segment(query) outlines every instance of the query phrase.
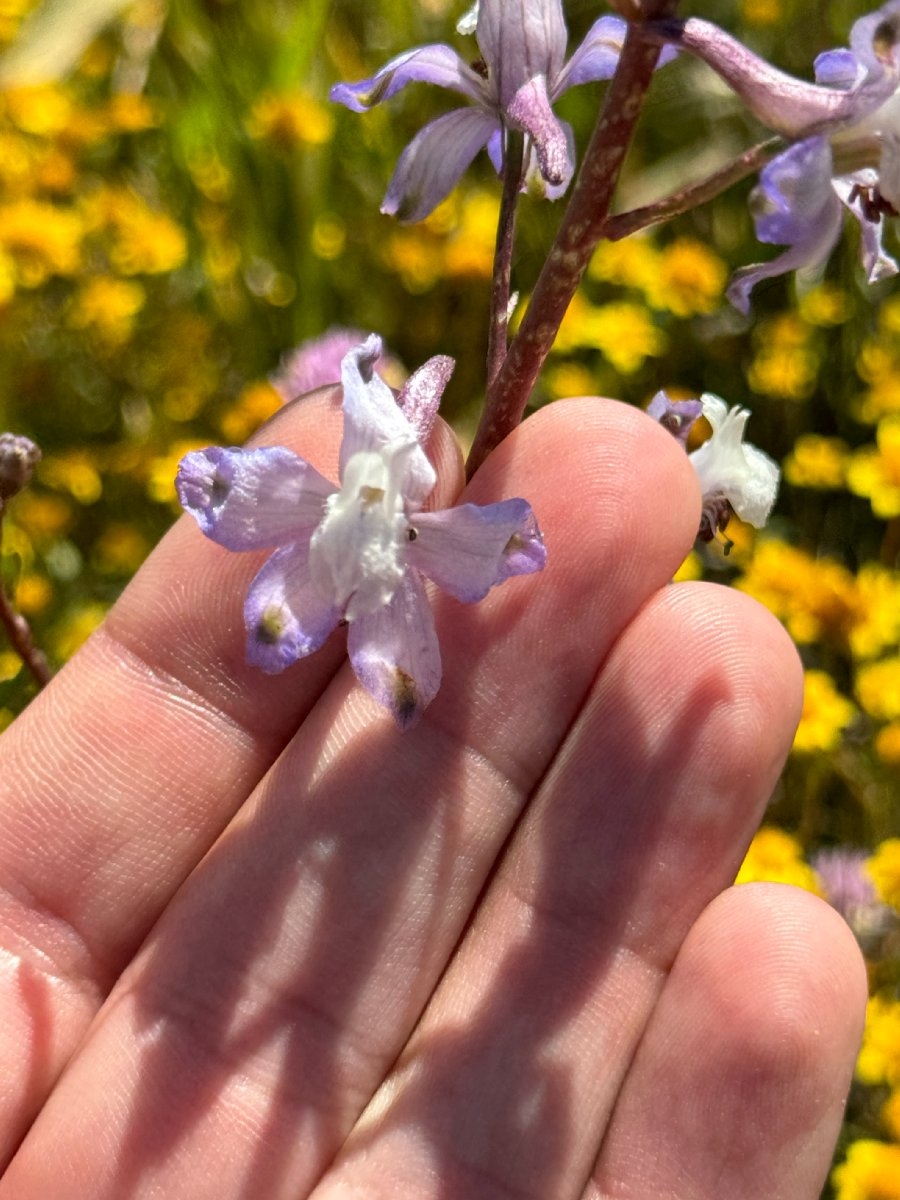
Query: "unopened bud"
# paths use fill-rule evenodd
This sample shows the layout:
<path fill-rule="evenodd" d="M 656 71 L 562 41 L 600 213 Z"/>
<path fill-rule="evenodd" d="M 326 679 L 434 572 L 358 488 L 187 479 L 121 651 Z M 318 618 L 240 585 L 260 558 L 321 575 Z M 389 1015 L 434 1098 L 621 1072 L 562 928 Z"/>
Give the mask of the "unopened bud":
<path fill-rule="evenodd" d="M 13 496 L 26 486 L 31 479 L 34 467 L 41 457 L 41 452 L 38 446 L 27 437 L 3 432 L 0 436 L 0 504 Z"/>

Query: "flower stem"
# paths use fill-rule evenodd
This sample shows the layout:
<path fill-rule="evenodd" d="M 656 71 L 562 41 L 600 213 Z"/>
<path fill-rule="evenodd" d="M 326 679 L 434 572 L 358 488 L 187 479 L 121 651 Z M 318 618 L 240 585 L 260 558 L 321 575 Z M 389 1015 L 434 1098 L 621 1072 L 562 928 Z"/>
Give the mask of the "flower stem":
<path fill-rule="evenodd" d="M 516 208 L 521 184 L 524 154 L 524 135 L 519 131 L 507 130 L 503 166 L 503 185 L 495 248 L 487 360 L 487 385 L 491 387 L 501 368 L 507 353 L 511 270 L 514 240 Z"/>
<path fill-rule="evenodd" d="M 486 403 L 467 463 L 469 477 L 501 441 L 520 423 L 529 397 L 571 299 L 603 230 L 619 174 L 661 50 L 642 38 L 633 25 L 628 29 L 621 55 L 557 237 L 537 281 L 527 311 L 493 384 L 489 387 Z M 678 0 L 663 0 L 649 16 L 670 15 Z"/>
<path fill-rule="evenodd" d="M 28 669 L 39 687 L 43 687 L 50 681 L 51 673 L 46 659 L 42 652 L 36 647 L 30 627 L 25 618 L 13 608 L 4 588 L 0 581 L 0 621 L 7 635 L 11 647 Z M 0 554 L 2 554 L 2 524 L 6 506 L 0 501 Z"/>
<path fill-rule="evenodd" d="M 748 150 L 703 180 L 648 205 L 619 214 L 610 215 L 603 224 L 602 234 L 607 240 L 616 241 L 647 227 L 688 211 L 720 194 L 731 186 L 764 166 L 784 148 L 784 140 L 774 137 Z"/>

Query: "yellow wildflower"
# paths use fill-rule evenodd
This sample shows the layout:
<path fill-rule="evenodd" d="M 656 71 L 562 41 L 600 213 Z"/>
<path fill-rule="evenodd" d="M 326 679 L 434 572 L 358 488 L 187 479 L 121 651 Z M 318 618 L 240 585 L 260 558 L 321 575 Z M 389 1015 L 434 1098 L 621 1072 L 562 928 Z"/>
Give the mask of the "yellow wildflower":
<path fill-rule="evenodd" d="M 823 282 L 812 288 L 800 297 L 798 305 L 799 312 L 804 321 L 810 324 L 820 326 L 834 326 L 845 322 L 852 313 L 852 305 L 850 297 L 843 289 L 831 283 Z"/>
<path fill-rule="evenodd" d="M 806 643 L 826 638 L 842 643 L 846 642 L 856 614 L 857 598 L 854 578 L 848 570 L 832 559 L 814 559 L 804 552 L 776 539 L 768 539 L 759 543 L 745 574 L 736 581 L 736 586 L 756 598 L 782 620 L 796 641 Z"/>
<path fill-rule="evenodd" d="M 893 1091 L 888 1099 L 882 1107 L 880 1114 L 881 1121 L 891 1136 L 900 1143 L 900 1088 Z"/>
<path fill-rule="evenodd" d="M 741 17 L 750 24 L 761 25 L 773 25 L 783 18 L 783 7 L 782 0 L 741 0 Z"/>
<path fill-rule="evenodd" d="M 175 486 L 175 479 L 178 466 L 183 456 L 191 451 L 203 448 L 208 442 L 198 439 L 175 442 L 166 452 L 155 457 L 150 461 L 146 488 L 148 496 L 156 502 L 170 504 L 180 512 Z"/>
<path fill-rule="evenodd" d="M 441 271 L 440 257 L 436 250 L 434 240 L 427 232 L 414 228 L 393 231 L 387 240 L 384 255 L 389 266 L 400 278 L 407 291 L 413 294 L 424 293 L 431 289 L 440 277 Z"/>
<path fill-rule="evenodd" d="M 346 246 L 346 226 L 341 218 L 331 213 L 325 213 L 316 217 L 313 223 L 310 239 L 310 243 L 313 253 L 319 258 L 325 261 L 331 261 L 340 257 Z"/>
<path fill-rule="evenodd" d="M 900 1146 L 867 1139 L 860 1139 L 850 1144 L 845 1160 L 832 1171 L 832 1180 L 835 1190 L 835 1200 L 900 1200 Z"/>
<path fill-rule="evenodd" d="M 760 829 L 754 837 L 736 878 L 738 884 L 763 881 L 787 883 L 801 887 L 816 894 L 822 894 L 815 872 L 804 860 L 800 845 L 794 837 L 780 828 L 769 826 Z"/>
<path fill-rule="evenodd" d="M 868 497 L 875 515 L 887 519 L 900 515 L 900 417 L 888 417 L 879 422 L 875 447 L 865 447 L 853 454 L 848 465 L 847 478 L 849 489 L 858 495 Z"/>
<path fill-rule="evenodd" d="M 277 389 L 268 381 L 259 381 L 250 384 L 243 388 L 234 404 L 223 413 L 219 421 L 219 426 L 224 438 L 229 442 L 236 445 L 244 442 L 255 429 L 279 409 L 283 402 L 283 398 Z"/>
<path fill-rule="evenodd" d="M 69 501 L 62 496 L 30 490 L 22 493 L 16 498 L 15 517 L 16 522 L 33 539 L 39 542 L 51 541 L 67 532 L 71 526 L 73 518 L 72 507 Z"/>
<path fill-rule="evenodd" d="M 17 609 L 27 616 L 32 616 L 38 614 L 46 609 L 53 597 L 53 587 L 45 576 L 30 572 L 26 572 L 17 580 L 15 591 L 15 604 Z"/>
<path fill-rule="evenodd" d="M 41 464 L 40 473 L 41 482 L 67 492 L 77 501 L 82 504 L 91 504 L 97 501 L 102 493 L 102 479 L 88 452 L 74 449 L 57 455 L 45 456 Z"/>
<path fill-rule="evenodd" d="M 870 562 L 863 565 L 857 573 L 855 583 L 856 599 L 853 621 L 849 636 L 851 650 L 856 658 L 872 657 L 900 643 L 900 573 L 877 563 Z"/>
<path fill-rule="evenodd" d="M 478 190 L 464 196 L 458 227 L 452 232 L 446 246 L 444 256 L 446 274 L 451 277 L 461 277 L 490 278 L 492 274 L 499 204 L 496 197 L 490 193 Z"/>
<path fill-rule="evenodd" d="M 804 695 L 801 719 L 793 743 L 793 751 L 800 753 L 826 752 L 835 749 L 840 743 L 842 731 L 852 720 L 856 711 L 854 705 L 838 691 L 832 678 L 827 672 L 819 670 L 807 670 L 804 674 Z"/>
<path fill-rule="evenodd" d="M 564 362 L 547 370 L 544 376 L 544 383 L 551 398 L 556 399 L 578 396 L 590 396 L 596 393 L 596 386 L 593 375 L 587 367 L 573 362 Z"/>
<path fill-rule="evenodd" d="M 298 89 L 281 93 L 267 92 L 258 98 L 252 109 L 247 121 L 247 130 L 252 138 L 268 140 L 286 150 L 294 150 L 299 146 L 321 145 L 328 141 L 332 135 L 334 123 L 330 111 L 304 91 Z"/>
<path fill-rule="evenodd" d="M 132 574 L 142 562 L 150 550 L 150 545 L 146 537 L 133 526 L 122 522 L 110 522 L 95 542 L 92 551 L 92 556 L 97 567 L 103 573 Z"/>
<path fill-rule="evenodd" d="M 802 433 L 796 440 L 792 451 L 783 462 L 784 478 L 795 486 L 822 489 L 839 489 L 844 487 L 847 460 L 849 449 L 842 439 Z"/>
<path fill-rule="evenodd" d="M 656 275 L 659 269 L 659 252 L 646 236 L 633 236 L 617 242 L 601 242 L 594 254 L 586 271 L 589 278 L 646 292 L 654 288 Z"/>
<path fill-rule="evenodd" d="M 856 672 L 855 689 L 859 700 L 864 709 L 875 719 L 887 721 L 900 719 L 900 655 L 861 665 Z"/>
<path fill-rule="evenodd" d="M 61 133 L 70 123 L 72 112 L 71 100 L 62 87 L 54 83 L 26 86 L 18 86 L 7 90 L 4 97 L 9 116 L 13 124 L 24 132 L 41 137 L 51 138 Z"/>
<path fill-rule="evenodd" d="M 646 359 L 664 353 L 668 342 L 662 331 L 656 328 L 647 312 L 642 306 L 626 301 L 612 303 L 595 308 L 590 312 L 585 330 L 589 345 L 594 345 L 619 374 L 628 375 L 638 370 Z"/>
<path fill-rule="evenodd" d="M 85 282 L 73 299 L 68 316 L 69 322 L 74 328 L 94 331 L 105 344 L 120 345 L 125 343 L 131 335 L 136 315 L 142 309 L 145 299 L 145 291 L 139 284 L 109 276 L 97 276 Z"/>
<path fill-rule="evenodd" d="M 727 275 L 726 265 L 713 250 L 697 240 L 684 237 L 676 240 L 660 253 L 657 270 L 645 284 L 646 296 L 653 307 L 670 311 L 678 317 L 688 317 L 696 314 L 712 312 L 721 302 Z"/>
<path fill-rule="evenodd" d="M 124 133 L 139 132 L 159 125 L 160 117 L 155 105 L 144 94 L 132 92 L 119 92 L 111 97 L 105 115 L 106 121 L 111 131 Z"/>
<path fill-rule="evenodd" d="M 123 275 L 164 273 L 176 269 L 186 258 L 187 244 L 184 232 L 168 215 L 150 207 L 144 199 L 131 189 L 122 187 L 101 187 L 83 201 L 85 226 L 102 238 L 113 268 Z"/>
<path fill-rule="evenodd" d="M 875 994 L 868 1001 L 863 1039 L 856 1067 L 857 1077 L 865 1084 L 879 1084 L 886 1083 L 891 1086 L 900 1085 L 900 1002 Z"/>
<path fill-rule="evenodd" d="M 106 606 L 98 602 L 78 604 L 71 608 L 57 624 L 51 636 L 51 646 L 55 657 L 62 662 L 66 662 L 101 623 L 106 614 Z"/>
<path fill-rule="evenodd" d="M 703 565 L 699 555 L 693 550 L 691 550 L 673 577 L 673 582 L 684 582 L 698 580 L 702 578 L 703 572 Z"/>
<path fill-rule="evenodd" d="M 15 679 L 21 670 L 23 665 L 22 661 L 14 651 L 6 649 L 0 649 L 0 683 L 6 683 Z"/>
<path fill-rule="evenodd" d="M 880 843 L 875 852 L 867 862 L 866 867 L 881 900 L 900 911 L 900 838 L 890 838 Z"/>
<path fill-rule="evenodd" d="M 873 741 L 873 748 L 878 757 L 885 763 L 900 768 L 900 720 L 884 726 L 876 734 Z"/>
<path fill-rule="evenodd" d="M 0 246 L 16 264 L 18 280 L 26 287 L 39 287 L 51 275 L 72 275 L 79 269 L 82 225 L 77 215 L 70 210 L 44 202 L 27 199 L 0 206 Z"/>

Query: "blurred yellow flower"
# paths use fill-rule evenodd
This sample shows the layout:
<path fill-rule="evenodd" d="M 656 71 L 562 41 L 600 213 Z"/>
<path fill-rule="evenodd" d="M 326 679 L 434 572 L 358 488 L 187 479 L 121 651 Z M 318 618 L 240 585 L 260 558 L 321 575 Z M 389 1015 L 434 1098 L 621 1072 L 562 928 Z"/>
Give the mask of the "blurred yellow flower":
<path fill-rule="evenodd" d="M 298 89 L 284 92 L 266 92 L 257 99 L 247 120 L 247 130 L 252 138 L 268 140 L 286 150 L 292 150 L 300 146 L 321 145 L 328 141 L 333 132 L 334 124 L 331 112 L 306 92 Z"/>
<path fill-rule="evenodd" d="M 864 664 L 857 669 L 855 680 L 855 690 L 861 705 L 874 719 L 887 721 L 900 719 L 900 655 Z"/>
<path fill-rule="evenodd" d="M 882 1107 L 880 1117 L 883 1124 L 890 1135 L 900 1143 L 900 1088 L 893 1091 L 888 1099 Z"/>
<path fill-rule="evenodd" d="M 0 683 L 6 683 L 12 681 L 17 677 L 23 666 L 22 661 L 14 651 L 6 649 L 0 649 Z"/>
<path fill-rule="evenodd" d="M 384 258 L 388 266 L 398 275 L 407 291 L 413 294 L 421 294 L 431 289 L 440 278 L 442 263 L 433 237 L 425 231 L 414 228 L 393 231 L 387 239 L 384 248 Z"/>
<path fill-rule="evenodd" d="M 51 583 L 45 576 L 30 572 L 26 572 L 18 579 L 15 589 L 14 600 L 16 608 L 28 617 L 38 614 L 46 609 L 53 597 L 53 589 Z"/>
<path fill-rule="evenodd" d="M 281 407 L 283 399 L 279 391 L 268 381 L 256 381 L 243 388 L 233 405 L 222 414 L 219 420 L 219 427 L 224 438 L 230 443 L 236 445 L 242 444 L 259 426 Z"/>
<path fill-rule="evenodd" d="M 133 330 L 135 317 L 144 305 L 146 294 L 144 288 L 138 283 L 109 276 L 95 276 L 84 283 L 74 297 L 70 305 L 68 316 L 69 324 L 74 328 L 94 331 L 104 343 L 115 346 L 123 344 L 128 341 Z"/>
<path fill-rule="evenodd" d="M 665 336 L 653 323 L 645 308 L 640 305 L 625 301 L 595 307 L 579 292 L 574 296 L 561 325 L 555 346 L 556 351 L 564 352 L 579 348 L 589 348 L 599 350 L 610 364 L 621 374 L 633 374 L 647 358 L 662 353 L 667 343 Z"/>
<path fill-rule="evenodd" d="M 102 573 L 129 574 L 134 572 L 141 564 L 151 548 L 148 539 L 133 526 L 122 522 L 110 522 L 104 529 L 93 545 L 92 552 L 93 562 Z"/>
<path fill-rule="evenodd" d="M 648 300 L 653 307 L 667 310 L 681 318 L 712 312 L 721 302 L 727 277 L 727 266 L 712 249 L 695 239 L 683 237 L 676 240 L 659 253 L 657 269 L 644 286 Z"/>
<path fill-rule="evenodd" d="M 73 518 L 72 507 L 68 499 L 62 496 L 30 490 L 23 492 L 16 498 L 15 517 L 16 523 L 33 538 L 40 542 L 51 540 L 67 532 L 71 526 Z"/>
<path fill-rule="evenodd" d="M 79 269 L 81 258 L 80 250 L 83 228 L 80 219 L 73 211 L 46 202 L 24 199 L 0 206 L 0 246 L 15 263 L 18 279 L 27 288 L 39 287 L 52 275 L 72 275 Z"/>
<path fill-rule="evenodd" d="M 659 252 L 646 236 L 636 235 L 617 242 L 601 242 L 587 267 L 588 278 L 646 292 L 654 288 L 656 275 L 659 269 Z"/>
<path fill-rule="evenodd" d="M 851 456 L 847 470 L 847 481 L 849 489 L 857 495 L 868 497 L 874 514 L 880 518 L 889 519 L 900 515 L 900 417 L 888 417 L 880 421 L 877 430 L 875 447 L 864 447 Z"/>
<path fill-rule="evenodd" d="M 852 302 L 848 293 L 838 286 L 824 281 L 803 294 L 798 300 L 798 310 L 804 321 L 817 326 L 834 326 L 845 322 L 852 313 Z"/>
<path fill-rule="evenodd" d="M 891 838 L 881 842 L 867 863 L 866 868 L 874 884 L 879 897 L 888 904 L 900 911 L 900 838 Z"/>
<path fill-rule="evenodd" d="M 838 691 L 833 679 L 827 672 L 819 670 L 806 670 L 804 674 L 804 693 L 802 714 L 792 747 L 793 751 L 800 753 L 826 752 L 835 749 L 840 743 L 842 731 L 852 720 L 856 712 L 855 705 Z"/>
<path fill-rule="evenodd" d="M 802 433 L 796 440 L 793 449 L 783 462 L 784 477 L 791 485 L 819 489 L 839 489 L 844 487 L 849 449 L 842 439 Z"/>
<path fill-rule="evenodd" d="M 460 217 L 457 227 L 451 234 L 444 251 L 445 273 L 451 277 L 469 277 L 489 279 L 492 274 L 499 204 L 497 197 L 493 193 L 477 190 L 463 196 Z"/>
<path fill-rule="evenodd" d="M 92 602 L 76 605 L 69 609 L 53 629 L 50 642 L 54 656 L 61 662 L 66 662 L 102 622 L 107 612 L 106 606 L 98 602 Z"/>
<path fill-rule="evenodd" d="M 9 118 L 17 128 L 32 135 L 49 138 L 59 134 L 69 125 L 72 112 L 71 98 L 63 87 L 55 83 L 15 87 L 6 90 L 4 97 Z"/>
<path fill-rule="evenodd" d="M 758 831 L 750 846 L 736 878 L 738 884 L 761 881 L 787 883 L 801 887 L 816 894 L 822 894 L 815 872 L 803 858 L 802 849 L 795 838 L 782 829 L 772 826 L 765 826 Z"/>
<path fill-rule="evenodd" d="M 592 372 L 585 366 L 572 362 L 564 362 L 547 369 L 544 376 L 544 383 L 549 395 L 554 399 L 579 396 L 589 396 L 595 394 L 596 384 Z"/>
<path fill-rule="evenodd" d="M 760 25 L 769 25 L 777 23 L 783 17 L 783 0 L 741 0 L 741 12 L 742 18 L 751 24 Z"/>
<path fill-rule="evenodd" d="M 702 578 L 703 574 L 703 565 L 699 555 L 693 550 L 691 550 L 673 577 L 673 582 L 685 582 L 698 580 Z"/>
<path fill-rule="evenodd" d="M 871 561 L 863 565 L 857 573 L 855 581 L 856 600 L 853 621 L 849 635 L 850 647 L 855 657 L 860 658 L 872 657 L 900 643 L 900 572 Z"/>
<path fill-rule="evenodd" d="M 876 733 L 873 742 L 873 748 L 880 759 L 885 763 L 893 766 L 900 767 L 900 720 L 884 726 Z"/>
<path fill-rule="evenodd" d="M 112 266 L 117 272 L 127 275 L 167 273 L 181 265 L 187 255 L 187 242 L 183 230 L 165 213 L 151 208 L 143 198 L 130 188 L 110 186 L 103 186 L 83 200 L 85 227 L 102 238 Z"/>
<path fill-rule="evenodd" d="M 865 1084 L 877 1084 L 886 1083 L 891 1086 L 900 1085 L 900 1002 L 877 994 L 868 1000 L 864 1033 L 856 1068 L 857 1077 Z"/>
<path fill-rule="evenodd" d="M 40 469 L 40 478 L 44 484 L 66 491 L 81 504 L 91 504 L 96 502 L 102 494 L 102 478 L 88 451 L 74 449 L 55 455 L 44 457 Z"/>
<path fill-rule="evenodd" d="M 117 92 L 110 98 L 105 115 L 106 122 L 111 131 L 121 133 L 140 132 L 157 126 L 160 122 L 160 115 L 152 101 L 142 93 L 128 92 Z"/>
<path fill-rule="evenodd" d="M 824 638 L 841 643 L 847 642 L 856 614 L 857 598 L 854 577 L 845 567 L 830 558 L 815 559 L 803 551 L 776 539 L 767 539 L 759 543 L 744 575 L 734 585 L 756 598 L 782 620 L 795 640 L 804 644 Z"/>
<path fill-rule="evenodd" d="M 175 479 L 178 466 L 183 456 L 190 451 L 203 448 L 209 442 L 199 439 L 177 441 L 164 452 L 150 459 L 146 488 L 149 497 L 159 503 L 168 503 L 180 512 L 175 486 Z"/>
<path fill-rule="evenodd" d="M 834 1169 L 831 1177 L 835 1192 L 835 1200 L 900 1200 L 900 1146 L 868 1139 L 861 1139 L 850 1143 L 845 1160 Z"/>

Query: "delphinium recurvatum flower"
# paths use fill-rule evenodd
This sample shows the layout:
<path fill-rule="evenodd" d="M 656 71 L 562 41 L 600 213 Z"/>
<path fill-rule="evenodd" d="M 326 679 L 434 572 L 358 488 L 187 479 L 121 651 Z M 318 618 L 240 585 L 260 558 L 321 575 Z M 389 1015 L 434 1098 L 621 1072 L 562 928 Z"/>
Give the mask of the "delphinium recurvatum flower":
<path fill-rule="evenodd" d="M 414 723 L 439 689 L 442 662 L 424 580 L 428 578 L 461 602 L 477 602 L 506 578 L 541 570 L 547 555 L 532 509 L 524 499 L 510 499 L 489 505 L 464 504 L 443 511 L 423 511 L 437 476 L 423 449 L 454 362 L 442 355 L 431 359 L 412 375 L 397 398 L 373 369 L 381 351 L 381 340 L 374 334 L 344 357 L 342 371 L 344 431 L 339 460 L 340 486 L 336 486 L 302 458 L 285 448 L 240 449 L 213 447 L 185 455 L 176 479 L 181 502 L 208 537 L 232 551 L 274 549 L 252 582 L 244 605 L 248 661 L 273 674 L 317 650 L 341 622 L 348 625 L 348 655 L 360 683 L 406 728 Z"/>
<path fill-rule="evenodd" d="M 613 76 L 625 34 L 625 22 L 608 14 L 597 19 L 571 57 L 566 61 L 567 33 L 560 0 L 480 0 L 474 26 L 481 59 L 471 66 L 446 44 L 420 46 L 395 57 L 372 77 L 357 83 L 340 83 L 332 89 L 331 98 L 360 113 L 390 98 L 410 83 L 426 82 L 447 88 L 464 96 L 470 105 L 439 117 L 424 127 L 404 150 L 388 188 L 381 211 L 407 221 L 421 220 L 449 193 L 478 152 L 485 146 L 499 171 L 502 163 L 504 129 L 522 132 L 528 140 L 528 187 L 554 199 L 565 191 L 574 170 L 571 128 L 554 114 L 552 105 L 569 87 Z"/>
<path fill-rule="evenodd" d="M 891 0 L 880 9 L 856 21 L 850 33 L 850 47 L 825 52 L 815 59 L 815 84 L 784 75 L 712 23 L 695 18 L 656 26 L 657 32 L 705 61 L 727 81 L 758 119 L 793 142 L 764 168 L 751 198 L 757 236 L 763 242 L 787 247 L 771 261 L 750 266 L 738 271 L 729 289 L 730 300 L 745 313 L 749 310 L 751 289 L 763 279 L 824 264 L 841 234 L 843 211 L 849 211 L 860 225 L 860 258 L 869 283 L 896 274 L 898 265 L 882 248 L 884 218 L 900 210 L 900 0 Z"/>
<path fill-rule="evenodd" d="M 704 416 L 712 429 L 712 435 L 689 456 L 700 483 L 703 504 L 698 537 L 710 542 L 725 530 L 732 513 L 757 528 L 765 526 L 776 498 L 780 477 L 779 467 L 769 456 L 755 446 L 744 441 L 744 433 L 750 412 L 740 407 L 729 408 L 723 399 L 707 392 L 698 400 L 672 401 L 663 390 L 655 396 L 648 407 L 648 413 L 668 430 L 686 447 L 691 428 L 699 416 Z"/>

